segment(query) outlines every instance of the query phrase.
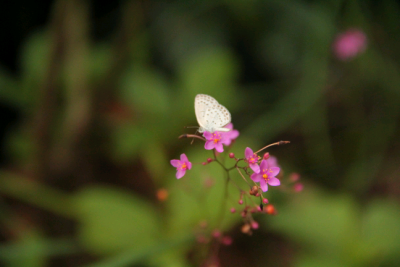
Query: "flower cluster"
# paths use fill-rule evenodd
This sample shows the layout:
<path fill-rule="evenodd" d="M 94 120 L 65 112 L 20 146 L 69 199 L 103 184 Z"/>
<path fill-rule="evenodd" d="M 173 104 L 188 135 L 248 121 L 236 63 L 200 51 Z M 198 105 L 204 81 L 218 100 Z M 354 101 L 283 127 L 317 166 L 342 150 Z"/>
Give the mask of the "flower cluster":
<path fill-rule="evenodd" d="M 230 123 L 224 127 L 224 130 L 229 129 L 229 131 L 204 131 L 201 135 L 185 134 L 180 136 L 180 138 L 195 138 L 204 141 L 204 148 L 213 152 L 211 157 L 208 158 L 203 162 L 196 164 L 201 166 L 218 163 L 227 174 L 226 189 L 230 181 L 238 190 L 238 203 L 229 208 L 231 213 L 239 213 L 243 221 L 241 229 L 243 233 L 251 235 L 253 231 L 259 228 L 259 223 L 253 217 L 254 214 L 263 213 L 263 214 L 276 215 L 277 211 L 275 207 L 263 194 L 269 190 L 269 186 L 281 186 L 282 191 L 286 191 L 289 184 L 293 192 L 298 192 L 303 189 L 303 185 L 298 182 L 300 176 L 297 174 L 290 175 L 290 179 L 286 183 L 283 177 L 281 169 L 276 158 L 267 152 L 261 157 L 259 153 L 271 146 L 291 143 L 288 141 L 281 141 L 271 144 L 260 149 L 255 152 L 249 147 L 244 148 L 243 154 L 244 158 L 237 158 L 233 152 L 229 153 L 229 158 L 228 162 L 231 162 L 231 166 L 225 166 L 223 159 L 225 159 L 224 155 L 219 154 L 229 149 L 240 135 L 239 131 L 233 128 L 233 124 Z M 197 232 L 197 240 L 199 244 L 208 244 L 212 242 L 229 246 L 232 242 L 232 238 L 221 233 L 219 229 L 207 229 L 207 222 L 202 222 Z M 185 175 L 187 170 L 191 170 L 192 164 L 185 154 L 181 154 L 180 159 L 171 160 L 171 165 L 177 169 L 176 178 L 179 179 Z M 231 171 L 237 171 L 249 189 L 246 190 L 241 188 L 230 175 Z M 209 177 L 205 182 L 204 186 L 207 188 L 214 186 L 214 181 Z M 161 201 L 165 200 L 165 192 L 160 191 L 156 197 Z M 224 198 L 224 202 L 229 202 L 231 198 Z M 229 207 L 224 203 L 221 207 Z"/>
<path fill-rule="evenodd" d="M 219 154 L 229 149 L 240 135 L 239 131 L 233 128 L 233 124 L 231 122 L 223 128 L 230 131 L 204 131 L 201 135 L 185 134 L 180 136 L 180 138 L 195 138 L 204 141 L 204 148 L 213 152 L 212 157 L 208 158 L 203 162 L 196 164 L 203 165 L 217 163 L 226 171 L 227 175 L 226 187 L 231 181 L 238 190 L 239 200 L 235 207 L 229 207 L 231 213 L 236 213 L 237 209 L 243 220 L 242 232 L 248 234 L 252 234 L 252 231 L 258 229 L 259 225 L 253 218 L 253 214 L 258 213 L 262 213 L 276 216 L 277 212 L 274 205 L 269 203 L 269 201 L 263 194 L 269 190 L 269 186 L 281 186 L 282 191 L 286 191 L 289 184 L 293 192 L 298 192 L 303 189 L 303 185 L 298 182 L 300 176 L 297 174 L 292 174 L 286 183 L 284 180 L 281 169 L 276 158 L 268 153 L 264 153 L 263 156 L 258 156 L 262 151 L 272 146 L 290 143 L 289 141 L 280 141 L 264 147 L 254 152 L 249 146 L 244 149 L 242 158 L 237 158 L 233 152 L 229 153 L 231 166 L 226 167 L 222 161 L 224 156 Z M 171 160 L 171 165 L 176 168 L 176 178 L 180 179 L 192 168 L 192 164 L 186 155 L 182 154 L 179 161 L 178 159 Z M 218 230 L 215 230 L 211 237 L 207 238 L 205 233 L 200 234 L 198 240 L 201 243 L 211 242 L 211 240 L 225 244 L 232 243 L 230 237 L 221 237 L 222 235 L 217 236 Z M 230 176 L 230 171 L 237 171 L 247 185 L 248 190 L 242 189 Z M 210 177 L 205 184 L 206 189 L 214 185 L 213 181 Z M 164 194 L 159 194 L 158 198 L 162 201 Z M 224 200 L 228 203 L 228 198 Z"/>

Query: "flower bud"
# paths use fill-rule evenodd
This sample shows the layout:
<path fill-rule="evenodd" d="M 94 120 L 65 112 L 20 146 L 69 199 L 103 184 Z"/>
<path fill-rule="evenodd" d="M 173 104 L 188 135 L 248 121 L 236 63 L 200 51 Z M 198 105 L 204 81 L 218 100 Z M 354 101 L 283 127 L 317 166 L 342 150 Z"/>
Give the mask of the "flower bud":
<path fill-rule="evenodd" d="M 268 152 L 263 155 L 263 159 L 266 160 L 270 157 L 269 152 Z"/>
<path fill-rule="evenodd" d="M 264 198 L 263 197 L 263 201 L 262 199 L 263 204 L 267 204 L 268 203 L 268 199 Z"/>
<path fill-rule="evenodd" d="M 235 157 L 234 153 L 229 153 L 229 157 L 231 158 L 235 158 Z"/>
<path fill-rule="evenodd" d="M 258 192 L 258 187 L 257 186 L 253 186 L 249 191 L 250 195 L 254 195 L 255 196 Z"/>
<path fill-rule="evenodd" d="M 210 163 L 214 160 L 212 158 L 208 158 L 207 161 L 209 163 Z"/>
<path fill-rule="evenodd" d="M 302 191 L 304 187 L 302 183 L 296 183 L 294 186 L 295 193 L 296 192 L 298 192 Z"/>
<path fill-rule="evenodd" d="M 248 224 L 244 224 L 241 229 L 242 233 L 250 233 L 251 229 L 251 226 Z"/>
<path fill-rule="evenodd" d="M 256 229 L 260 228 L 259 227 L 259 224 L 255 221 L 254 220 L 251 224 L 251 228 Z"/>
<path fill-rule="evenodd" d="M 227 246 L 231 245 L 233 241 L 232 237 L 228 236 L 224 236 L 221 241 L 222 243 L 223 244 Z"/>
<path fill-rule="evenodd" d="M 293 172 L 295 173 L 291 173 L 290 176 L 290 180 L 293 182 L 295 182 L 299 180 L 300 178 L 300 174 Z"/>
<path fill-rule="evenodd" d="M 269 204 L 270 205 L 267 205 L 265 210 L 267 211 L 265 212 L 271 215 L 275 215 L 276 213 L 275 207 L 271 204 Z"/>

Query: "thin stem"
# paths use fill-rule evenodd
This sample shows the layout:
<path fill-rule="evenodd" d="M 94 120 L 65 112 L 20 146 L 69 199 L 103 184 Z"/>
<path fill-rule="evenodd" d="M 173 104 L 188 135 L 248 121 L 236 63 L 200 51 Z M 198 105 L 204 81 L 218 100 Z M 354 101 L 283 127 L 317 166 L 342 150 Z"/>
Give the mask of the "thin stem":
<path fill-rule="evenodd" d="M 248 181 L 246 179 L 241 172 L 238 166 L 236 166 L 236 168 L 241 176 L 243 178 L 247 185 L 249 185 Z"/>
<path fill-rule="evenodd" d="M 280 142 L 276 142 L 266 146 L 255 152 L 254 154 L 256 154 L 269 147 L 277 145 L 282 145 L 290 143 L 290 141 L 278 141 Z"/>
<path fill-rule="evenodd" d="M 213 149 L 214 153 L 213 151 L 214 161 L 217 162 L 226 172 L 230 172 L 229 171 L 217 158 L 216 155 L 216 151 L 214 150 Z"/>

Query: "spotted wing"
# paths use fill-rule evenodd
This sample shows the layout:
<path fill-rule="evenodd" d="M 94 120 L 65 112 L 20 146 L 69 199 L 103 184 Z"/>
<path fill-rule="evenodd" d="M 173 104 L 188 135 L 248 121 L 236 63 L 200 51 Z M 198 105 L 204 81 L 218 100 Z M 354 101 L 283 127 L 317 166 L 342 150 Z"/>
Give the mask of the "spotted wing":
<path fill-rule="evenodd" d="M 224 128 L 222 127 L 231 122 L 231 116 L 228 110 L 223 106 L 218 103 L 213 97 L 206 95 L 202 94 L 198 94 L 195 98 L 195 112 L 197 120 L 200 126 L 199 132 L 207 131 L 211 132 L 218 131 L 228 131 L 231 129 Z"/>

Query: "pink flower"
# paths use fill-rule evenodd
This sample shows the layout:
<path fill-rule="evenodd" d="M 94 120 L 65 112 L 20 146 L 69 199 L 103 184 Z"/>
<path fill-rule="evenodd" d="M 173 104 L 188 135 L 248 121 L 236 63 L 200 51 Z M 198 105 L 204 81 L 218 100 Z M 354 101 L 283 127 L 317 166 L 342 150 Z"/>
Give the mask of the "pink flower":
<path fill-rule="evenodd" d="M 233 130 L 233 125 L 231 122 L 224 127 L 225 128 L 231 129 L 231 131 L 225 132 L 221 132 L 221 133 L 223 136 L 223 144 L 227 146 L 229 146 L 232 142 L 234 140 L 239 136 L 239 131 L 234 129 Z"/>
<path fill-rule="evenodd" d="M 213 133 L 211 133 L 207 131 L 206 130 L 203 134 L 203 135 L 206 139 L 205 148 L 207 150 L 211 150 L 215 148 L 217 152 L 221 153 L 222 152 L 224 151 L 223 146 L 224 134 L 223 136 L 221 132 L 216 131 Z"/>
<path fill-rule="evenodd" d="M 245 150 L 245 156 L 246 160 L 249 164 L 250 168 L 256 173 L 258 173 L 260 172 L 260 168 L 258 164 L 258 158 L 257 154 L 254 154 L 251 148 L 247 147 Z"/>
<path fill-rule="evenodd" d="M 251 175 L 251 179 L 256 182 L 260 182 L 260 186 L 263 191 L 264 192 L 268 191 L 268 184 L 272 186 L 278 186 L 280 185 L 280 181 L 275 176 L 279 173 L 280 169 L 279 167 L 270 167 L 267 160 L 262 160 L 261 164 L 260 165 L 260 169 L 261 169 L 259 173 L 254 173 Z"/>
<path fill-rule="evenodd" d="M 182 178 L 185 174 L 186 170 L 190 170 L 192 166 L 192 163 L 188 161 L 188 159 L 186 155 L 181 153 L 180 160 L 174 159 L 170 161 L 170 162 L 172 166 L 177 168 L 176 178 L 178 179 Z"/>
<path fill-rule="evenodd" d="M 345 32 L 338 35 L 335 39 L 333 45 L 333 51 L 336 56 L 339 60 L 344 60 L 342 61 L 348 60 L 365 51 L 367 44 L 367 38 L 364 32 L 360 30 L 354 29 L 350 29 Z"/>

